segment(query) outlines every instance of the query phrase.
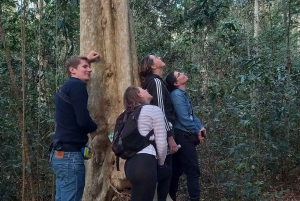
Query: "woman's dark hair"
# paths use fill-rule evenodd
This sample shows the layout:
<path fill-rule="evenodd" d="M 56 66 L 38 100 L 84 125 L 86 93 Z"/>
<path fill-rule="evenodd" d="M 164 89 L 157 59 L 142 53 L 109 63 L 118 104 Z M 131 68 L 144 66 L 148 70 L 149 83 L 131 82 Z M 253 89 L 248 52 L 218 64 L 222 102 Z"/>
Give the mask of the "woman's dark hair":
<path fill-rule="evenodd" d="M 124 108 L 128 111 L 132 111 L 136 109 L 139 105 L 144 103 L 143 99 L 138 95 L 140 92 L 137 86 L 131 86 L 127 88 L 124 93 L 123 100 Z"/>
<path fill-rule="evenodd" d="M 168 74 L 165 80 L 165 81 L 167 85 L 167 89 L 168 87 L 169 92 L 171 92 L 176 89 L 177 89 L 176 85 L 175 87 L 174 84 L 177 80 L 177 79 L 174 74 L 175 71 L 172 71 L 172 72 Z"/>
<path fill-rule="evenodd" d="M 139 65 L 138 71 L 141 81 L 141 83 L 144 83 L 149 76 L 152 75 L 152 68 L 151 68 L 153 64 L 153 59 L 149 56 L 151 56 L 149 53 L 148 55 L 144 57 L 141 61 Z"/>

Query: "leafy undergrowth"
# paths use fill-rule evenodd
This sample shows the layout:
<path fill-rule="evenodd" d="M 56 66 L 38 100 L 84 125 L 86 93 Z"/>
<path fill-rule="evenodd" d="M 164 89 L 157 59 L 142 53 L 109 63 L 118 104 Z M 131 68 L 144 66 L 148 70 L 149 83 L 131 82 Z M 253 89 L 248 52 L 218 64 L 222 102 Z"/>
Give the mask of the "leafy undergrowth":
<path fill-rule="evenodd" d="M 292 182 L 288 184 L 280 183 L 278 183 L 276 187 L 273 188 L 275 189 L 269 192 L 265 192 L 263 197 L 267 200 L 274 201 L 300 201 L 300 181 L 296 181 L 298 182 Z"/>
<path fill-rule="evenodd" d="M 265 189 L 265 191 L 260 193 L 255 199 L 242 199 L 226 198 L 222 189 L 213 188 L 207 187 L 203 182 L 201 185 L 201 192 L 202 190 L 201 197 L 201 201 L 203 200 L 208 201 L 225 201 L 229 200 L 234 201 L 248 200 L 263 201 L 300 201 L 300 180 L 297 179 L 292 182 L 286 183 L 279 181 L 272 181 L 272 186 L 269 190 Z M 180 180 L 181 185 L 179 189 L 178 196 L 178 200 L 176 201 L 188 201 L 189 199 L 188 193 L 186 185 L 186 178 L 182 177 Z"/>

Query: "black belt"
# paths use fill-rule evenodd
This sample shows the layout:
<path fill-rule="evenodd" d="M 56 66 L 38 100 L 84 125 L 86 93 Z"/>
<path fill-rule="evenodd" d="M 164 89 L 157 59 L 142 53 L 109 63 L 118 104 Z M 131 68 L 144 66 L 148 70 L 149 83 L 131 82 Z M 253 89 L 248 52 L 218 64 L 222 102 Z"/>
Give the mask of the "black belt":
<path fill-rule="evenodd" d="M 58 151 L 73 152 L 80 152 L 82 147 L 85 147 L 77 144 L 65 143 L 63 143 L 59 142 L 58 144 L 54 145 L 53 149 Z"/>

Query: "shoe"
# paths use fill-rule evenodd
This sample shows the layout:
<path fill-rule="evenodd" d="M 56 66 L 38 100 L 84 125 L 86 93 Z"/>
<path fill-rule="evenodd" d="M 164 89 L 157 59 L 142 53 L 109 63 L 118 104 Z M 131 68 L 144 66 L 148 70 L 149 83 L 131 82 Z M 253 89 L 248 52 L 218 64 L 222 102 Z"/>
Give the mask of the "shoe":
<path fill-rule="evenodd" d="M 174 195 L 169 194 L 169 195 L 173 201 L 176 201 L 176 194 Z"/>

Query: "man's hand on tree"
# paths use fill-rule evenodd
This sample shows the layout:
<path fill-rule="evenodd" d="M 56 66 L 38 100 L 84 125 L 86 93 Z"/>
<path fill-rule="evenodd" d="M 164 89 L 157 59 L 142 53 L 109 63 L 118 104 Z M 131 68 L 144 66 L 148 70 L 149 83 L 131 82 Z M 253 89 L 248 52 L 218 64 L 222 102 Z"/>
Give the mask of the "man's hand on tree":
<path fill-rule="evenodd" d="M 93 63 L 91 62 L 96 62 L 100 60 L 101 59 L 100 54 L 94 51 L 91 51 L 87 56 L 87 57 L 89 61 L 89 62 Z"/>

